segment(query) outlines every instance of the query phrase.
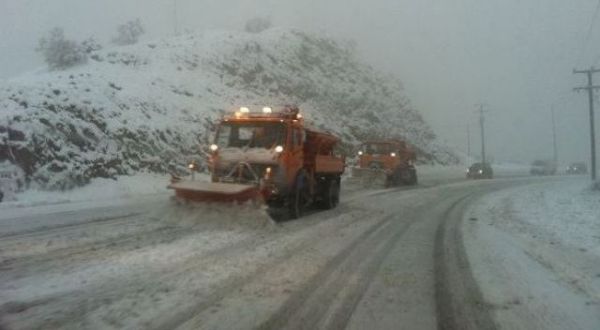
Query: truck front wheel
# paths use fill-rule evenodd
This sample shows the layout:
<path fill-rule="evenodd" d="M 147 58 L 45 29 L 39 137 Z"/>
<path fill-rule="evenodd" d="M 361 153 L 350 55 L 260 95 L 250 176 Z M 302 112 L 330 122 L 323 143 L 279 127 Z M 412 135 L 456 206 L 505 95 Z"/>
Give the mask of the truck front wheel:
<path fill-rule="evenodd" d="M 301 217 L 303 213 L 306 202 L 305 199 L 305 193 L 304 191 L 307 187 L 305 178 L 304 173 L 300 172 L 296 178 L 294 186 L 288 197 L 288 205 L 289 217 L 292 219 L 297 219 Z"/>

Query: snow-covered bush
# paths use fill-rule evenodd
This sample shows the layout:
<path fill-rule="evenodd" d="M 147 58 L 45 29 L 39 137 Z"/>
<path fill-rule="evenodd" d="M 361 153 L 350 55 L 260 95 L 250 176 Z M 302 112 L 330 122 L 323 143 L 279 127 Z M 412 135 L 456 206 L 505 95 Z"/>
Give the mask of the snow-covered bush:
<path fill-rule="evenodd" d="M 251 33 L 259 33 L 264 31 L 268 29 L 272 26 L 271 20 L 268 18 L 261 17 L 257 17 L 247 21 L 245 25 L 245 31 Z"/>
<path fill-rule="evenodd" d="M 117 37 L 113 38 L 113 42 L 118 45 L 129 45 L 134 44 L 138 42 L 140 36 L 145 33 L 145 31 L 139 18 L 134 20 L 130 21 L 118 26 L 117 31 Z"/>
<path fill-rule="evenodd" d="M 81 45 L 83 51 L 87 54 L 89 54 L 93 52 L 101 50 L 103 48 L 101 44 L 93 37 L 90 37 L 82 42 Z"/>
<path fill-rule="evenodd" d="M 87 56 L 81 45 L 74 41 L 66 39 L 62 28 L 56 27 L 49 31 L 48 35 L 39 39 L 39 44 L 36 50 L 42 54 L 46 63 L 50 69 L 57 70 L 64 69 L 78 64 L 83 63 L 87 60 Z"/>

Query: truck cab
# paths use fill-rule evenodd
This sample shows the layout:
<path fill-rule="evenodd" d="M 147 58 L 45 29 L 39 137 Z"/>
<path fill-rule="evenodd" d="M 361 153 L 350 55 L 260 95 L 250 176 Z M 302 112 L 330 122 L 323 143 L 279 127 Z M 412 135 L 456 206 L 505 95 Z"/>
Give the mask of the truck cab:
<path fill-rule="evenodd" d="M 210 147 L 208 163 L 213 183 L 231 183 L 256 186 L 268 206 L 300 208 L 297 204 L 307 204 L 315 202 L 321 202 L 330 208 L 335 206 L 339 199 L 340 177 L 344 170 L 344 158 L 335 155 L 334 149 L 339 142 L 338 138 L 328 133 L 310 129 L 305 126 L 304 120 L 297 107 L 288 106 L 275 110 L 270 107 L 263 107 L 261 111 L 252 111 L 247 107 L 242 107 L 231 116 L 224 117 L 218 127 L 213 144 Z M 293 217 L 297 217 L 300 210 L 295 210 Z"/>
<path fill-rule="evenodd" d="M 414 151 L 407 145 L 405 141 L 397 140 L 380 140 L 376 141 L 368 141 L 362 144 L 359 148 L 357 166 L 354 172 L 358 176 L 363 175 L 364 171 L 379 172 L 386 176 L 385 183 L 386 186 L 393 186 L 401 183 L 408 184 L 417 184 L 417 179 L 416 170 L 414 166 L 414 162 L 416 158 Z"/>

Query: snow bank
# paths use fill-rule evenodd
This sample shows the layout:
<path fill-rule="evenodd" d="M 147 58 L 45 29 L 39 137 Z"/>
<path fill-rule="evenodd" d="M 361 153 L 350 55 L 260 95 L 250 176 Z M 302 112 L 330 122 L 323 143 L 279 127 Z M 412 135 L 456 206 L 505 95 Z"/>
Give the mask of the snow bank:
<path fill-rule="evenodd" d="M 600 258 L 600 194 L 592 192 L 586 179 L 579 180 L 563 180 L 556 182 L 532 185 L 497 194 L 496 198 L 508 203 L 511 218 L 518 221 L 513 224 L 523 223 L 533 229 L 537 235 L 537 239 L 560 242 L 578 249 L 584 249 Z"/>
<path fill-rule="evenodd" d="M 170 178 L 164 175 L 149 173 L 139 173 L 132 176 L 119 176 L 114 179 L 96 178 L 92 180 L 90 184 L 82 187 L 66 191 L 48 191 L 33 189 L 16 194 L 16 201 L 12 201 L 0 204 L 0 209 L 17 208 L 45 205 L 70 203 L 79 202 L 94 202 L 112 201 L 125 199 L 142 197 L 147 195 L 164 194 L 168 193 L 166 187 Z"/>
<path fill-rule="evenodd" d="M 465 241 L 470 263 L 484 295 L 485 299 L 501 328 L 576 329 L 600 329 L 600 233 L 600 193 L 590 189 L 588 180 L 563 178 L 501 191 L 484 197 L 466 214 L 463 226 Z"/>

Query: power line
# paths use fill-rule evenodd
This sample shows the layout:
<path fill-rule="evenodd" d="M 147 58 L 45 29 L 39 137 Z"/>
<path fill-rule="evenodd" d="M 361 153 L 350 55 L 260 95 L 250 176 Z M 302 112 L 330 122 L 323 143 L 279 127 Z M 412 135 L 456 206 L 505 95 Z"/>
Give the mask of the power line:
<path fill-rule="evenodd" d="M 596 6 L 594 14 L 586 35 L 586 37 L 583 42 L 581 50 L 577 60 L 577 66 L 579 66 L 587 50 L 591 37 L 595 23 L 600 12 L 600 0 L 599 0 Z M 596 60 L 600 59 L 600 56 L 599 58 Z"/>
<path fill-rule="evenodd" d="M 173 15 L 174 31 L 176 36 L 180 35 L 179 34 L 178 17 L 178 11 L 177 0 L 173 0 Z"/>

